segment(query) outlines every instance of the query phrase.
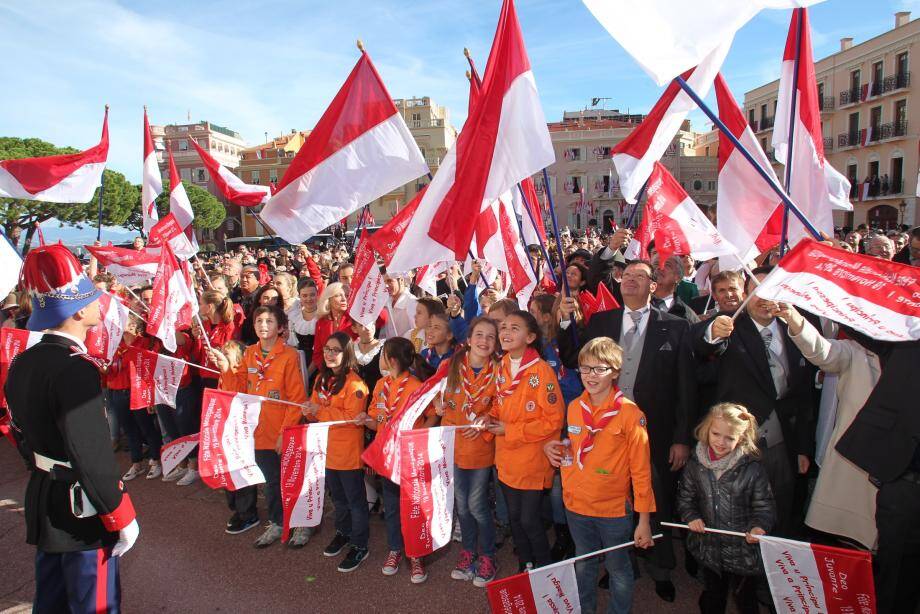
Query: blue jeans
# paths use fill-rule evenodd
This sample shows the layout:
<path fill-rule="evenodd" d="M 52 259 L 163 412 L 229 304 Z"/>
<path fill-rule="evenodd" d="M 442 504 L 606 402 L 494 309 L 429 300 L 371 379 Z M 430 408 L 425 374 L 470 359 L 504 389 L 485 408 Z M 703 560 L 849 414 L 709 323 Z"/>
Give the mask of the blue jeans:
<path fill-rule="evenodd" d="M 349 538 L 351 545 L 361 548 L 367 548 L 369 536 L 369 512 L 364 481 L 364 473 L 363 469 L 349 470 L 337 470 L 327 468 L 325 477 L 335 509 L 335 527 L 338 532 Z"/>
<path fill-rule="evenodd" d="M 455 489 L 455 503 L 461 531 L 463 549 L 477 554 L 477 540 L 479 547 L 479 554 L 485 556 L 495 556 L 495 525 L 492 515 L 489 499 L 489 488 L 492 468 L 466 469 L 455 467 L 454 471 Z"/>
<path fill-rule="evenodd" d="M 391 481 L 381 476 L 382 489 L 383 493 L 383 500 L 385 511 L 385 518 L 388 546 L 391 551 L 404 552 L 404 544 L 401 532 L 400 501 L 400 487 Z"/>
<path fill-rule="evenodd" d="M 631 509 L 627 509 L 626 515 L 618 518 L 608 518 L 584 516 L 567 510 L 568 526 L 576 548 L 576 556 L 632 541 L 634 528 Z M 607 614 L 627 614 L 631 611 L 634 587 L 634 575 L 629 556 L 629 550 L 625 548 L 605 553 L 605 565 L 610 577 L 609 591 L 610 595 L 607 610 Z M 594 614 L 597 607 L 597 588 L 599 565 L 599 557 L 591 557 L 574 563 L 582 611 L 586 614 Z"/>
<path fill-rule="evenodd" d="M 163 438 L 166 442 L 170 442 L 180 437 L 180 431 L 176 417 L 176 410 L 165 404 L 158 404 L 155 407 L 163 433 Z"/>
<path fill-rule="evenodd" d="M 151 459 L 159 461 L 162 442 L 160 433 L 157 429 L 156 422 L 153 415 L 147 413 L 146 409 L 136 410 L 130 410 L 130 390 L 109 390 L 109 397 L 110 407 L 115 411 L 118 421 L 127 437 L 131 463 L 140 463 L 143 459 L 143 439 L 147 442 Z"/>

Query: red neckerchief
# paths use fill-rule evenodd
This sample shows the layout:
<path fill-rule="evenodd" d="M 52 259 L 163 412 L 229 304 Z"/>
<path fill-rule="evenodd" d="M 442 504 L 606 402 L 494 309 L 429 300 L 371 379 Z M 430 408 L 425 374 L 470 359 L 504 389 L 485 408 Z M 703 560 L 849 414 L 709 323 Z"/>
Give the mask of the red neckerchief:
<path fill-rule="evenodd" d="M 623 393 L 614 385 L 614 397 L 613 408 L 601 414 L 598 418 L 598 422 L 595 424 L 592 410 L 584 400 L 579 400 L 581 408 L 583 421 L 586 433 L 577 453 L 577 462 L 580 469 L 584 469 L 583 460 L 594 446 L 594 442 L 596 434 L 603 430 L 610 422 L 618 414 L 624 398 Z"/>
<path fill-rule="evenodd" d="M 525 373 L 529 368 L 537 363 L 540 359 L 539 353 L 528 346 L 523 355 L 521 361 L 521 365 L 517 373 L 507 386 L 497 392 L 496 398 L 500 404 L 503 404 L 505 398 L 510 397 L 516 390 L 522 380 Z M 500 376 L 498 382 L 500 386 L 505 383 L 504 376 Z"/>
<path fill-rule="evenodd" d="M 490 364 L 487 368 L 485 365 L 478 375 L 474 373 L 469 364 L 469 354 L 467 353 L 464 357 L 461 367 L 462 381 L 462 391 L 464 396 L 461 411 L 470 422 L 474 421 L 478 417 L 472 410 L 473 406 L 478 402 L 489 385 L 495 377 L 498 371 L 498 367 L 493 360 L 489 360 Z M 478 389 L 472 390 L 475 383 L 479 384 Z"/>
<path fill-rule="evenodd" d="M 254 358 L 256 365 L 258 382 L 271 381 L 270 379 L 266 381 L 266 373 L 270 367 L 274 357 L 271 355 L 275 353 L 276 345 L 281 342 L 280 339 L 276 340 L 276 344 L 263 358 L 261 344 L 259 346 L 254 354 Z"/>
<path fill-rule="evenodd" d="M 405 390 L 411 374 L 407 372 L 405 376 L 398 382 L 396 389 L 396 399 L 391 405 L 390 400 L 390 387 L 393 380 L 392 376 L 388 376 L 384 379 L 382 391 L 380 392 L 381 400 L 376 406 L 384 411 L 378 413 L 378 422 L 382 422 L 392 416 L 400 406 L 402 401 L 402 396 Z"/>
<path fill-rule="evenodd" d="M 318 398 L 327 406 L 331 404 L 332 390 L 332 382 L 334 381 L 334 377 L 324 377 L 318 382 L 319 388 L 317 394 Z"/>

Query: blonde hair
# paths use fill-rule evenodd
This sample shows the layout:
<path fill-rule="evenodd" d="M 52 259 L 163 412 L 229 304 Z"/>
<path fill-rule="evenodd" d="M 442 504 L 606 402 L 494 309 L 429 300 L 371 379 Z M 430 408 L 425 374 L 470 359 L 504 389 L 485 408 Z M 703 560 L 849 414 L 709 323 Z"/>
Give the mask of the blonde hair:
<path fill-rule="evenodd" d="M 231 368 L 239 367 L 243 361 L 243 357 L 246 347 L 242 342 L 235 340 L 231 340 L 224 344 L 221 349 L 224 354 L 227 358 Z"/>
<path fill-rule="evenodd" d="M 587 358 L 592 358 L 600 363 L 608 365 L 617 371 L 621 371 L 623 356 L 623 349 L 612 339 L 608 337 L 598 337 L 588 341 L 580 351 L 578 355 L 578 361 L 580 366 Z"/>
<path fill-rule="evenodd" d="M 329 299 L 336 294 L 340 292 L 344 294 L 344 290 L 343 285 L 339 282 L 335 282 L 327 285 L 320 296 L 317 303 L 317 318 L 321 318 L 328 315 L 331 311 L 329 307 Z"/>
<path fill-rule="evenodd" d="M 296 295 L 296 288 L 297 278 L 290 274 L 285 272 L 279 272 L 274 274 L 274 282 L 280 282 L 284 286 L 286 290 L 282 299 L 290 299 Z"/>
<path fill-rule="evenodd" d="M 714 420 L 720 419 L 726 423 L 738 437 L 738 445 L 744 454 L 759 456 L 760 452 L 757 445 L 757 419 L 744 406 L 734 403 L 719 403 L 711 408 L 706 416 L 693 432 L 695 436 L 701 443 L 709 444 L 708 437 L 710 426 Z"/>

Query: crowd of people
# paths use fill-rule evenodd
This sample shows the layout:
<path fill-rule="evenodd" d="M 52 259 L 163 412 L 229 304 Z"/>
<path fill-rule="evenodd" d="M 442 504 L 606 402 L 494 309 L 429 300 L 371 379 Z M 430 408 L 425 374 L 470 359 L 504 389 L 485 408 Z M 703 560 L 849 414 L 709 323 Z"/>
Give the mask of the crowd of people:
<path fill-rule="evenodd" d="M 200 321 L 177 332 L 177 357 L 206 369 L 187 367 L 175 403 L 130 410 L 127 352 L 132 346 L 169 354 L 144 327 L 152 286 L 125 287 L 91 260 L 86 271 L 97 288 L 122 297 L 132 312 L 120 347 L 103 375 L 111 448 L 126 447 L 130 459 L 121 480 L 158 479 L 183 488 L 200 480 L 195 454 L 164 476 L 160 462 L 162 444 L 198 432 L 205 387 L 247 393 L 286 403 L 264 402 L 255 438 L 255 459 L 265 478 L 265 524 L 253 545 L 267 548 L 282 539 L 280 436 L 284 427 L 311 421 L 349 421 L 329 430 L 326 485 L 334 510 L 334 533 L 322 554 L 341 558 L 337 570 L 351 573 L 367 558 L 371 515 L 383 515 L 389 552 L 381 572 L 392 577 L 404 564 L 399 485 L 366 469 L 360 455 L 378 431 L 437 368 L 447 368 L 447 392 L 426 410 L 414 426 L 461 425 L 455 444 L 455 538 L 462 544 L 451 578 L 484 587 L 499 574 L 496 551 L 510 536 L 520 571 L 634 540 L 638 558 L 621 549 L 603 556 L 611 612 L 630 612 L 637 565 L 653 580 L 660 599 L 675 600 L 676 539 L 685 539 L 683 567 L 702 581 L 701 612 L 724 612 L 731 596 L 741 612 L 758 612 L 758 602 L 769 602 L 756 536 L 766 534 L 874 550 L 880 612 L 912 612 L 920 597 L 915 577 L 920 551 L 915 512 L 920 494 L 920 429 L 908 410 L 917 403 L 907 361 L 917 359 L 917 345 L 881 343 L 783 304 L 747 296 L 779 259 L 774 249 L 751 264 L 754 278 L 682 255 L 629 261 L 623 255 L 632 233 L 625 229 L 603 233 L 594 228 L 585 233 L 562 232 L 560 245 L 529 247 L 532 265 L 543 277 L 525 309 L 488 266 L 474 261 L 466 274 L 459 263 L 438 276 L 435 296 L 423 292 L 410 277 L 386 274 L 387 306 L 373 325 L 354 323 L 347 310 L 355 273 L 351 243 L 312 251 L 304 245 L 228 251 L 203 257 L 196 274 Z M 920 267 L 920 229 L 885 233 L 861 227 L 832 240 L 838 247 Z M 261 525 L 256 486 L 226 493 L 231 514 L 223 530 L 236 536 Z M 601 559 L 593 557 L 575 563 L 582 611 L 595 611 Z M 2 303 L 3 327 L 26 328 L 30 301 L 14 292 Z M 619 308 L 591 313 L 581 292 L 595 295 L 602 284 L 619 304 Z M 423 559 L 406 560 L 412 584 L 429 578 Z M 286 545 L 296 549 L 308 543 L 314 530 L 295 527 Z M 689 533 L 660 529 L 661 520 L 688 524 Z M 706 533 L 708 527 L 744 532 L 747 539 Z M 897 443 L 899 454 L 880 457 L 877 449 Z"/>

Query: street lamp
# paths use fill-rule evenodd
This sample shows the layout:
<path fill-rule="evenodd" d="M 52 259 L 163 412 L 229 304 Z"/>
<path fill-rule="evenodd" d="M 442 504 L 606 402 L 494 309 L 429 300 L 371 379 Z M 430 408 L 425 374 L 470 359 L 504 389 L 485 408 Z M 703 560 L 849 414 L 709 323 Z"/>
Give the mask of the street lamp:
<path fill-rule="evenodd" d="M 904 218 L 907 207 L 907 203 L 903 200 L 898 205 L 900 215 L 899 220 L 899 224 L 902 225 L 904 224 Z"/>

